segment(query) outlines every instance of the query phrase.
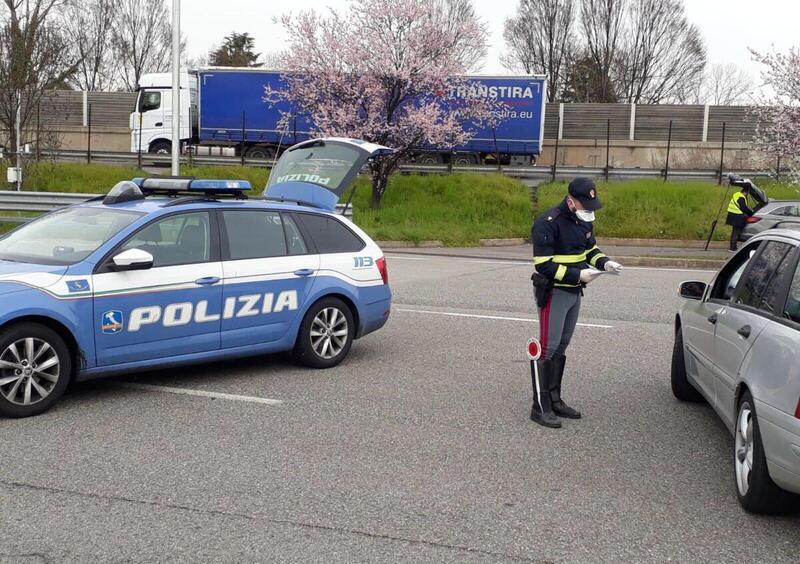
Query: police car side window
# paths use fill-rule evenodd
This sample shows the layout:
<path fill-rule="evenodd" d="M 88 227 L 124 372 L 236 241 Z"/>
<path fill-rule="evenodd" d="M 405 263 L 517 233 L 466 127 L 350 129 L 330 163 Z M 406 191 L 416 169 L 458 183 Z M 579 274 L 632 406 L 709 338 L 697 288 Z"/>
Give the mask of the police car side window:
<path fill-rule="evenodd" d="M 228 260 L 239 260 L 287 256 L 287 244 L 281 216 L 278 212 L 257 210 L 227 210 L 222 212 L 224 221 L 229 253 Z"/>
<path fill-rule="evenodd" d="M 783 313 L 783 317 L 796 323 L 800 324 L 800 265 L 799 263 L 794 275 L 789 290 Z"/>
<path fill-rule="evenodd" d="M 766 297 L 766 293 L 777 274 L 781 264 L 788 252 L 792 250 L 791 245 L 770 240 L 766 245 L 749 270 L 739 289 L 733 303 L 760 309 L 762 303 L 762 299 Z"/>
<path fill-rule="evenodd" d="M 210 220 L 208 212 L 199 212 L 175 215 L 157 221 L 143 228 L 126 241 L 119 252 L 135 248 L 149 252 L 154 258 L 153 268 L 205 262 L 210 260 L 211 251 Z"/>
<path fill-rule="evenodd" d="M 362 250 L 365 246 L 364 242 L 345 226 L 336 219 L 320 215 L 304 214 L 297 214 L 307 231 L 313 239 L 319 253 L 324 254 L 356 252 Z"/>

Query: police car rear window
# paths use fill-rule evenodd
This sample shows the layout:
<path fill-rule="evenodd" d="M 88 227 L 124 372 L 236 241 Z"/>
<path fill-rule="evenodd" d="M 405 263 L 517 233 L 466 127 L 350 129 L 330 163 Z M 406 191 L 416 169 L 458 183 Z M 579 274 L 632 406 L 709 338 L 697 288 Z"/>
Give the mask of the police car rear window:
<path fill-rule="evenodd" d="M 365 244 L 362 240 L 338 220 L 326 216 L 307 214 L 296 214 L 316 244 L 318 252 L 322 254 L 356 252 L 364 248 Z"/>
<path fill-rule="evenodd" d="M 140 217 L 142 213 L 94 207 L 70 207 L 49 214 L 27 224 L 8 234 L 0 240 L 0 259 L 25 263 L 52 265 L 68 265 L 82 261 L 103 244 Z"/>

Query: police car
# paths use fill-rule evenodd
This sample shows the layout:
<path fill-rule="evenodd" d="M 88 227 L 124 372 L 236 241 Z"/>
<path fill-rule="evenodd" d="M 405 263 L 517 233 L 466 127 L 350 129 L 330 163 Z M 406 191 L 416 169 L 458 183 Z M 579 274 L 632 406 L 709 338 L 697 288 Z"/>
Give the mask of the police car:
<path fill-rule="evenodd" d="M 389 315 L 391 298 L 386 262 L 380 249 L 363 231 L 334 211 L 341 195 L 367 161 L 392 150 L 357 140 L 328 138 L 301 143 L 287 150 L 274 168 L 263 199 L 247 198 L 248 182 L 162 178 L 139 178 L 117 184 L 107 195 L 45 215 L 0 238 L 0 416 L 21 417 L 42 413 L 59 400 L 71 379 L 80 380 L 137 370 L 290 350 L 302 364 L 317 368 L 334 367 L 345 358 L 354 340 L 384 326 Z"/>

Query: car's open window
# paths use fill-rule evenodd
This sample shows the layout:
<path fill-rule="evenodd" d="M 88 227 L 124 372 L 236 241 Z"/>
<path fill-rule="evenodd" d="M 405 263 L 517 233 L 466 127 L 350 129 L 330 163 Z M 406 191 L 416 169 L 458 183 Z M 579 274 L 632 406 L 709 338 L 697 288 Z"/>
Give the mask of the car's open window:
<path fill-rule="evenodd" d="M 798 265 L 793 276 L 784 308 L 783 317 L 796 323 L 800 324 L 800 265 Z"/>
<path fill-rule="evenodd" d="M 778 241 L 768 241 L 756 258 L 752 261 L 752 265 L 745 274 L 736 291 L 733 303 L 763 310 L 763 300 L 768 299 L 775 301 L 777 296 L 769 296 L 771 287 L 773 293 L 779 292 L 781 277 L 786 268 L 786 259 L 794 248 L 791 244 Z"/>
<path fill-rule="evenodd" d="M 710 295 L 711 299 L 723 301 L 728 301 L 732 298 L 744 272 L 759 248 L 760 242 L 756 242 L 746 246 L 735 255 L 732 260 L 727 263 L 717 277 Z"/>

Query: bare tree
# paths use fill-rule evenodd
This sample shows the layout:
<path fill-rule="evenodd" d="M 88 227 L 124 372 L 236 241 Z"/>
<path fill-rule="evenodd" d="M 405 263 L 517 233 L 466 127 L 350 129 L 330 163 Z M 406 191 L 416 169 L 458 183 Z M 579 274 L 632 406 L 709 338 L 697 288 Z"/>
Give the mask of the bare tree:
<path fill-rule="evenodd" d="M 282 70 L 284 67 L 283 62 L 285 55 L 285 53 L 278 51 L 272 51 L 262 54 L 260 58 L 261 66 L 263 69 L 276 70 Z"/>
<path fill-rule="evenodd" d="M 573 0 L 520 0 L 516 16 L 506 20 L 504 31 L 507 52 L 501 57 L 501 61 L 506 68 L 530 74 L 545 74 L 548 79 L 548 101 L 553 102 L 562 98 L 567 81 L 575 43 L 574 22 L 577 10 Z"/>
<path fill-rule="evenodd" d="M 127 90 L 135 90 L 143 73 L 150 72 L 164 72 L 170 68 L 171 39 L 172 29 L 166 3 L 162 0 L 115 0 L 116 19 L 115 17 L 112 43 L 115 58 L 118 64 L 122 83 Z"/>
<path fill-rule="evenodd" d="M 74 56 L 78 65 L 78 72 L 70 79 L 69 84 L 79 90 L 97 91 L 108 90 L 114 86 L 117 70 L 112 58 L 111 38 L 114 22 L 115 4 L 114 0 L 71 0 L 65 12 L 63 24 L 68 35 L 71 39 Z"/>
<path fill-rule="evenodd" d="M 688 21 L 682 0 L 632 0 L 626 12 L 626 29 L 620 42 L 620 47 L 616 55 L 613 73 L 620 101 L 651 104 L 685 101 L 702 81 L 706 63 L 706 50 L 700 31 Z"/>
<path fill-rule="evenodd" d="M 63 85 L 76 71 L 77 67 L 71 56 L 67 41 L 57 20 L 58 13 L 64 4 L 58 0 L 3 0 L 0 10 L 0 122 L 8 131 L 8 139 L 11 147 L 15 147 L 17 142 L 15 126 L 24 131 L 46 91 Z"/>
<path fill-rule="evenodd" d="M 598 77 L 599 82 L 597 91 L 598 99 L 586 100 L 593 102 L 616 102 L 619 96 L 615 91 L 612 74 L 613 66 L 618 56 L 621 36 L 624 31 L 624 21 L 626 0 L 581 0 L 580 21 L 582 31 L 586 45 L 586 59 L 592 63 L 595 67 L 591 74 Z"/>
<path fill-rule="evenodd" d="M 724 64 L 718 63 L 710 66 L 705 75 L 700 91 L 699 102 L 720 106 L 743 104 L 753 92 L 753 78 L 745 71 L 733 63 Z"/>
<path fill-rule="evenodd" d="M 461 66 L 469 72 L 480 70 L 488 50 L 486 43 L 470 41 L 454 32 L 461 28 L 465 22 L 470 22 L 479 27 L 481 35 L 488 36 L 488 29 L 485 23 L 476 14 L 472 0 L 428 0 L 431 4 L 431 17 L 435 25 L 440 26 L 445 32 L 447 37 L 453 38 L 449 45 L 440 45 L 441 56 L 455 56 Z"/>

